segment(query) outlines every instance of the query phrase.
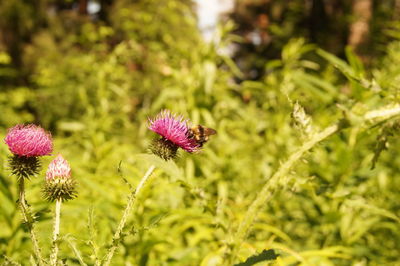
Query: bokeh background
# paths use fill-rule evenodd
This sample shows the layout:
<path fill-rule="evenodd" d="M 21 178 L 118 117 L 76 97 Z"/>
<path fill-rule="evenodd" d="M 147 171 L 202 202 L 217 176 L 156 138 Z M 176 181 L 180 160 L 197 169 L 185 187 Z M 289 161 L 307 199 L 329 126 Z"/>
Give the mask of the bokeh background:
<path fill-rule="evenodd" d="M 55 143 L 55 155 L 61 152 L 70 163 L 79 186 L 79 198 L 62 205 L 60 257 L 68 265 L 80 265 L 73 250 L 77 248 L 88 266 L 105 255 L 125 205 L 130 188 L 123 179 L 135 187 L 150 164 L 154 163 L 158 166 L 151 181 L 137 200 L 112 265 L 221 265 L 229 254 L 229 244 L 248 208 L 270 176 L 311 134 L 341 119 L 344 113 L 355 115 L 399 101 L 400 75 L 400 0 L 239 0 L 233 1 L 143 0 L 1 0 L 0 5 L 0 138 L 4 137 L 8 128 L 20 123 L 35 123 L 52 132 Z M 304 157 L 281 182 L 280 188 L 262 209 L 241 246 L 236 263 L 267 249 L 274 249 L 279 255 L 277 265 L 400 265 L 400 182 L 397 131 L 393 124 L 366 128 L 351 126 L 323 142 Z M 218 131 L 199 154 L 181 154 L 176 162 L 161 162 L 148 153 L 148 145 L 155 136 L 147 127 L 147 119 L 165 108 L 190 118 L 193 124 L 202 124 Z M 16 206 L 17 192 L 16 181 L 7 168 L 8 149 L 4 143 L 0 147 L 0 260 L 5 266 L 17 262 L 28 266 L 32 252 L 31 243 Z M 52 158 L 44 158 L 42 172 L 27 183 L 27 198 L 37 217 L 36 227 L 44 255 L 48 256 L 51 239 L 53 205 L 44 201 L 41 194 L 46 166 Z M 373 157 L 380 154 L 375 168 L 371 169 Z"/>

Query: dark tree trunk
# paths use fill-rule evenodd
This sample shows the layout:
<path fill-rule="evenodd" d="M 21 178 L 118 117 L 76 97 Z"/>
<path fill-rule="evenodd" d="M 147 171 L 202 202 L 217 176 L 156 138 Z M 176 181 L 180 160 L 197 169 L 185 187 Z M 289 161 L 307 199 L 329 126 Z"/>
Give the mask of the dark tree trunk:
<path fill-rule="evenodd" d="M 80 0 L 79 3 L 79 14 L 84 15 L 88 14 L 87 13 L 88 0 Z"/>

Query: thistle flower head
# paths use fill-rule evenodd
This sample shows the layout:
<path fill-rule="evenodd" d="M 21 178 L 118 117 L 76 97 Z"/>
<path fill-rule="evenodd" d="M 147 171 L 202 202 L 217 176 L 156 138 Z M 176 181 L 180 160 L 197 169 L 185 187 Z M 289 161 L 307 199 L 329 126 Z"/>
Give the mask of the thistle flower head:
<path fill-rule="evenodd" d="M 64 179 L 72 178 L 71 177 L 71 169 L 69 163 L 65 160 L 61 154 L 59 154 L 49 165 L 46 174 L 46 180 L 53 180 L 57 178 Z"/>
<path fill-rule="evenodd" d="M 40 127 L 32 124 L 28 125 L 17 125 L 9 129 L 7 134 L 5 138 L 5 142 L 8 146 L 10 151 L 15 155 L 27 157 L 32 157 L 49 155 L 52 151 L 53 147 L 52 141 L 51 134 Z"/>
<path fill-rule="evenodd" d="M 149 122 L 150 122 L 149 129 L 163 137 L 165 139 L 171 142 L 177 146 L 189 152 L 194 152 L 198 150 L 200 146 L 191 138 L 189 138 L 188 133 L 189 129 L 188 124 L 188 120 L 184 120 L 182 116 L 178 116 L 171 114 L 169 110 L 164 110 L 159 113 L 154 120 L 150 119 Z"/>
<path fill-rule="evenodd" d="M 58 155 L 49 165 L 46 174 L 46 182 L 45 186 L 43 190 L 45 198 L 50 201 L 60 200 L 66 201 L 72 199 L 76 197 L 75 185 L 76 185 L 75 181 L 71 178 L 71 169 L 69 163 L 64 159 L 62 155 Z"/>
<path fill-rule="evenodd" d="M 189 131 L 188 120 L 184 120 L 183 116 L 178 116 L 171 114 L 171 112 L 167 110 L 164 110 L 153 119 L 149 119 L 149 129 L 156 133 L 162 137 L 161 141 L 176 149 L 179 147 L 190 153 L 198 151 L 200 148 L 199 144 L 192 138 L 189 135 Z M 158 143 L 152 144 L 158 146 L 162 143 L 159 140 Z"/>

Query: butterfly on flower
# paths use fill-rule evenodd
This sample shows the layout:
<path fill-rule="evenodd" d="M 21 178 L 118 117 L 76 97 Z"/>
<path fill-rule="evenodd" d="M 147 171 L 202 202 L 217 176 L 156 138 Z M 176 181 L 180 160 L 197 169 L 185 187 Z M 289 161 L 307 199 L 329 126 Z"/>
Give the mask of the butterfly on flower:
<path fill-rule="evenodd" d="M 208 128 L 201 125 L 191 127 L 188 131 L 188 137 L 194 139 L 199 146 L 200 147 L 202 147 L 204 143 L 205 143 L 209 140 L 209 136 L 217 134 L 217 131 L 211 128 Z"/>

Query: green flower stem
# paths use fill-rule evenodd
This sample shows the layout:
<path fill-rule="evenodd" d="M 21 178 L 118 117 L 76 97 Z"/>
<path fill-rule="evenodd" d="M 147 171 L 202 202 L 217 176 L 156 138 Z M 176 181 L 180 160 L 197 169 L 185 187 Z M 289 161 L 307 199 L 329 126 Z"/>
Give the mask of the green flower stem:
<path fill-rule="evenodd" d="M 55 266 L 57 265 L 58 249 L 58 242 L 57 244 L 60 228 L 60 222 L 61 206 L 62 202 L 61 198 L 57 198 L 59 199 L 56 199 L 55 208 L 54 226 L 53 230 L 52 247 L 52 251 L 50 257 L 50 263 Z"/>
<path fill-rule="evenodd" d="M 279 168 L 267 182 L 263 187 L 248 209 L 231 243 L 231 250 L 226 261 L 226 265 L 233 265 L 237 255 L 240 246 L 245 240 L 251 225 L 257 216 L 261 209 L 266 204 L 267 200 L 271 199 L 274 193 L 279 186 L 279 181 L 281 177 L 285 176 L 288 172 L 303 155 L 317 144 L 344 128 L 340 125 L 344 124 L 340 122 L 326 128 L 313 136 L 310 140 L 306 142 L 295 152 L 290 156 L 286 162 L 282 164 Z M 366 113 L 358 122 L 359 125 L 367 123 L 376 124 L 380 123 L 383 120 L 396 116 L 400 114 L 400 105 L 388 107 L 378 110 L 374 110 Z"/>
<path fill-rule="evenodd" d="M 118 246 L 122 231 L 124 229 L 126 221 L 130 214 L 132 210 L 134 202 L 143 187 L 153 172 L 156 166 L 152 165 L 151 165 L 143 177 L 135 190 L 129 196 L 127 204 L 122 217 L 120 221 L 117 229 L 113 237 L 113 239 L 111 247 L 110 247 L 106 256 L 106 259 L 103 265 L 107 266 L 111 264 L 111 260 L 115 251 Z"/>
<path fill-rule="evenodd" d="M 32 216 L 29 211 L 29 208 L 26 202 L 25 195 L 25 188 L 24 181 L 25 181 L 23 177 L 19 177 L 21 178 L 18 178 L 19 198 L 19 205 L 23 218 L 23 220 L 28 229 L 30 233 L 30 237 L 33 245 L 34 253 L 37 259 L 40 266 L 44 265 L 43 263 L 43 259 L 41 255 L 41 251 L 38 242 L 34 229 L 34 221 Z"/>

